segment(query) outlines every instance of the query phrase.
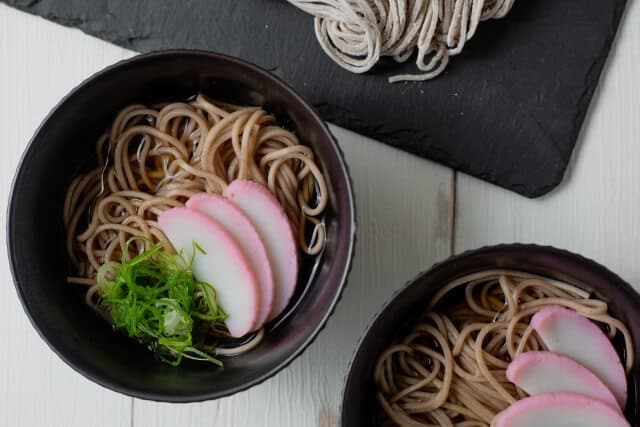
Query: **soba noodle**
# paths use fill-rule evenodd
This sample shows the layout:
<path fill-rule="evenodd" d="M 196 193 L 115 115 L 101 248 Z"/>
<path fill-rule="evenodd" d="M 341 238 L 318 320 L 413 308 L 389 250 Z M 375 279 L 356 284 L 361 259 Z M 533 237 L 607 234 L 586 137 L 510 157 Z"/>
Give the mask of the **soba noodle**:
<path fill-rule="evenodd" d="M 468 40 L 474 36 L 480 21 L 505 17 L 516 0 L 287 0 L 292 4 L 315 17 L 315 30 L 318 41 L 327 55 L 340 66 L 354 73 L 362 73 L 368 71 L 384 56 L 392 57 L 396 62 L 406 62 L 417 49 L 416 66 L 422 73 L 397 75 L 390 78 L 389 82 L 429 80 L 440 75 L 448 65 L 449 57 L 460 53 Z"/>
<path fill-rule="evenodd" d="M 506 370 L 510 361 L 522 352 L 542 350 L 544 346 L 529 324 L 530 317 L 543 308 L 552 305 L 570 308 L 602 325 L 612 339 L 620 334 L 625 342 L 624 363 L 628 373 L 632 368 L 634 356 L 630 333 L 623 323 L 608 314 L 607 303 L 591 298 L 588 293 L 569 284 L 520 272 L 492 270 L 465 276 L 447 285 L 431 299 L 422 318 L 400 342 L 389 347 L 380 355 L 375 368 L 374 379 L 377 386 L 377 399 L 386 417 L 386 424 L 404 427 L 444 426 L 449 427 L 485 427 L 490 425 L 495 415 L 527 395 L 506 379 Z"/>
<path fill-rule="evenodd" d="M 131 105 L 121 110 L 108 131 L 100 137 L 96 145 L 98 167 L 76 178 L 69 187 L 64 204 L 63 219 L 67 234 L 67 252 L 78 274 L 68 278 L 69 282 L 88 286 L 85 302 L 99 312 L 96 273 L 104 263 L 134 256 L 162 242 L 171 250 L 171 245 L 158 226 L 157 216 L 171 207 L 182 206 L 189 197 L 200 192 L 222 193 L 233 179 L 249 179 L 267 186 L 277 197 L 298 234 L 302 251 L 313 256 L 323 249 L 325 233 L 322 215 L 327 203 L 327 190 L 324 178 L 309 147 L 302 145 L 295 134 L 279 126 L 275 118 L 259 107 L 242 107 L 214 102 L 199 94 L 192 102 L 177 102 L 159 106 Z M 127 255 L 120 252 L 132 237 L 145 237 L 131 241 Z M 306 239 L 308 228 L 313 228 L 310 243 Z M 220 353 L 231 354 L 235 351 L 221 349 Z"/>

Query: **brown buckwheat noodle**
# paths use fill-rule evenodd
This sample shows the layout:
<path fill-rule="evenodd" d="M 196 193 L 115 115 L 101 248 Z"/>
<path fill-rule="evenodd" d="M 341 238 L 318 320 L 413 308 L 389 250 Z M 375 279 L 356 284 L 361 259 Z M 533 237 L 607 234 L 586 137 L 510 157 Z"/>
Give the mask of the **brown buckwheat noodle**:
<path fill-rule="evenodd" d="M 324 246 L 325 232 L 322 215 L 327 203 L 327 189 L 324 177 L 316 163 L 311 149 L 301 144 L 295 134 L 279 126 L 275 118 L 259 107 L 241 107 L 212 101 L 199 94 L 193 101 L 171 103 L 160 106 L 131 105 L 121 110 L 108 131 L 99 138 L 96 145 L 98 167 L 76 178 L 69 187 L 64 204 L 63 219 L 67 234 L 67 251 L 77 271 L 77 275 L 67 278 L 69 282 L 88 286 L 85 302 L 98 311 L 96 272 L 104 263 L 121 260 L 124 243 L 137 236 L 146 238 L 133 241 L 126 256 L 131 257 L 160 242 L 173 249 L 156 222 L 158 215 L 171 207 L 182 206 L 189 197 L 200 192 L 222 193 L 233 179 L 249 179 L 265 185 L 275 194 L 298 234 L 301 250 L 310 255 L 318 254 Z M 314 227 L 310 241 L 306 242 L 305 231 L 309 222 Z"/>
<path fill-rule="evenodd" d="M 441 426 L 450 427 L 488 427 L 497 414 L 527 394 L 505 379 L 509 361 L 522 352 L 542 350 L 543 345 L 529 324 L 530 317 L 542 308 L 553 305 L 568 307 L 595 321 L 605 328 L 611 339 L 620 334 L 625 342 L 624 364 L 628 373 L 633 365 L 634 355 L 630 334 L 625 325 L 609 315 L 606 303 L 592 298 L 583 290 L 562 282 L 516 271 L 489 270 L 465 276 L 450 283 L 433 296 L 425 308 L 425 312 L 421 319 L 399 343 L 390 346 L 379 356 L 373 377 L 377 386 L 377 399 L 385 415 L 385 425 L 407 427 Z M 450 301 L 452 291 L 461 293 Z"/>
<path fill-rule="evenodd" d="M 287 0 L 293 5 L 315 17 L 315 30 L 318 41 L 327 55 L 340 66 L 354 73 L 362 73 L 368 71 L 384 56 L 392 57 L 396 62 L 405 62 L 417 51 L 416 66 L 422 73 L 397 75 L 390 78 L 389 82 L 429 80 L 440 75 L 448 65 L 449 57 L 460 53 L 468 40 L 474 36 L 480 21 L 505 17 L 516 0 Z"/>

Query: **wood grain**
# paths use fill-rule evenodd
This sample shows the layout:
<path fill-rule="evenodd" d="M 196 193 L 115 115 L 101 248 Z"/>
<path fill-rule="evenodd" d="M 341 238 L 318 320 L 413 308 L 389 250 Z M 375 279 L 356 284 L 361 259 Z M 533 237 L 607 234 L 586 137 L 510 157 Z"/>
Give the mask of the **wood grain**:
<path fill-rule="evenodd" d="M 173 405 L 134 400 L 103 389 L 80 376 L 58 359 L 33 331 L 10 284 L 5 244 L 0 245 L 0 274 L 5 280 L 0 289 L 0 425 L 23 427 L 37 425 L 58 427 L 111 426 L 121 427 L 220 426 L 336 427 L 342 382 L 351 355 L 366 324 L 389 296 L 413 275 L 449 254 L 450 237 L 451 171 L 384 146 L 338 128 L 333 128 L 347 157 L 353 177 L 358 207 L 359 237 L 353 270 L 342 301 L 317 341 L 287 369 L 264 384 L 230 398 L 198 404 Z M 631 1 L 619 38 L 582 133 L 580 146 L 564 186 L 540 200 L 529 200 L 460 174 L 457 179 L 455 244 L 457 252 L 487 244 L 518 241 L 551 244 L 590 256 L 610 267 L 640 289 L 640 173 L 640 82 L 640 26 L 640 4 Z M 95 71 L 133 53 L 0 5 L 0 223 L 5 224 L 7 199 L 14 170 L 27 141 L 46 113 L 70 88 Z M 0 240 L 5 241 L 5 226 L 1 226 Z"/>
<path fill-rule="evenodd" d="M 40 121 L 65 93 L 87 76 L 105 66 L 129 55 L 127 51 L 83 35 L 78 31 L 68 30 L 0 5 L 0 224 L 0 276 L 4 280 L 0 290 L 0 426 L 46 426 L 57 427 L 82 426 L 129 427 L 131 419 L 131 399 L 101 388 L 82 377 L 61 361 L 46 345 L 31 326 L 21 307 L 11 282 L 5 244 L 6 205 L 12 178 L 22 152 Z"/>

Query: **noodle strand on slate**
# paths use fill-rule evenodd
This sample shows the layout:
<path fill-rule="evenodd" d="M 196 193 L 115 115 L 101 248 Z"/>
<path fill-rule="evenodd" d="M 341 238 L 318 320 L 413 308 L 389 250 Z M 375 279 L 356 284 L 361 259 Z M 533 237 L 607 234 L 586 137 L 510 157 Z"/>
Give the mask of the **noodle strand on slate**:
<path fill-rule="evenodd" d="M 606 303 L 589 297 L 588 293 L 569 284 L 516 271 L 490 270 L 465 276 L 446 285 L 431 298 L 421 319 L 400 342 L 389 347 L 380 355 L 374 370 L 374 378 L 377 388 L 376 396 L 386 418 L 384 425 L 406 427 L 444 426 L 461 427 L 488 427 L 497 414 L 527 394 L 506 379 L 506 370 L 510 361 L 522 352 L 543 350 L 544 346 L 529 324 L 531 316 L 543 308 L 552 305 L 560 305 L 575 310 L 582 315 L 599 323 L 612 339 L 619 333 L 625 343 L 624 364 L 628 373 L 633 365 L 634 355 L 629 331 L 623 323 L 609 315 Z"/>
<path fill-rule="evenodd" d="M 511 9 L 516 0 L 287 0 L 293 5 L 315 17 L 315 32 L 322 49 L 335 62 L 352 73 L 363 73 L 368 71 L 384 56 L 392 57 L 396 62 L 405 62 L 417 51 L 416 66 L 421 73 L 396 75 L 389 78 L 389 82 L 429 80 L 436 77 L 444 71 L 448 64 L 450 56 L 460 54 L 467 41 L 473 38 L 480 22 L 485 20 L 503 18 Z"/>

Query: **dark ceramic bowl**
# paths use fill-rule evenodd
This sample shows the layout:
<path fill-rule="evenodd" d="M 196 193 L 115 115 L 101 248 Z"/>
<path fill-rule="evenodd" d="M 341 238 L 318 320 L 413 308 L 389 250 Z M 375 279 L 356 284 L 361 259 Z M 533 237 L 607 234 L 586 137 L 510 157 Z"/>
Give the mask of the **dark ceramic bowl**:
<path fill-rule="evenodd" d="M 631 286 L 609 270 L 593 261 L 572 253 L 554 248 L 529 245 L 514 244 L 488 247 L 454 256 L 419 275 L 393 297 L 375 317 L 362 338 L 350 365 L 344 388 L 340 423 L 344 427 L 369 427 L 379 425 L 380 410 L 375 399 L 376 387 L 372 379 L 374 366 L 378 356 L 388 345 L 403 336 L 423 311 L 426 303 L 434 293 L 451 280 L 476 272 L 489 269 L 507 269 L 524 271 L 568 282 L 592 292 L 594 296 L 608 302 L 610 312 L 628 326 L 634 339 L 633 345 L 636 355 L 640 354 L 640 297 Z M 640 427 L 640 358 L 636 357 L 633 370 L 629 377 L 628 401 L 625 414 L 633 427 Z"/>
<path fill-rule="evenodd" d="M 50 347 L 70 366 L 88 378 L 110 389 L 140 398 L 177 402 L 196 401 L 219 398 L 251 387 L 274 375 L 302 353 L 318 334 L 334 309 L 345 283 L 353 254 L 355 226 L 354 203 L 350 179 L 343 157 L 332 135 L 317 113 L 285 83 L 258 67 L 230 57 L 206 52 L 181 50 L 152 53 L 121 62 L 96 74 L 81 84 L 56 106 L 36 132 L 23 157 L 14 182 L 8 215 L 8 251 L 16 289 L 31 322 Z M 137 343 L 117 333 L 82 303 L 82 289 L 64 282 L 70 270 L 65 255 L 62 216 L 63 201 L 66 189 L 75 176 L 95 163 L 94 145 L 97 138 L 108 126 L 120 108 L 133 103 L 151 103 L 186 99 L 200 92 L 219 100 L 249 105 L 260 105 L 277 116 L 281 124 L 297 133 L 301 140 L 313 149 L 320 167 L 328 181 L 329 204 L 326 212 L 327 244 L 321 256 L 304 259 L 297 291 L 286 313 L 268 328 L 264 341 L 254 350 L 242 356 L 226 359 L 224 369 L 217 369 L 207 364 L 189 361 L 175 368 L 156 361 L 151 352 Z"/>

